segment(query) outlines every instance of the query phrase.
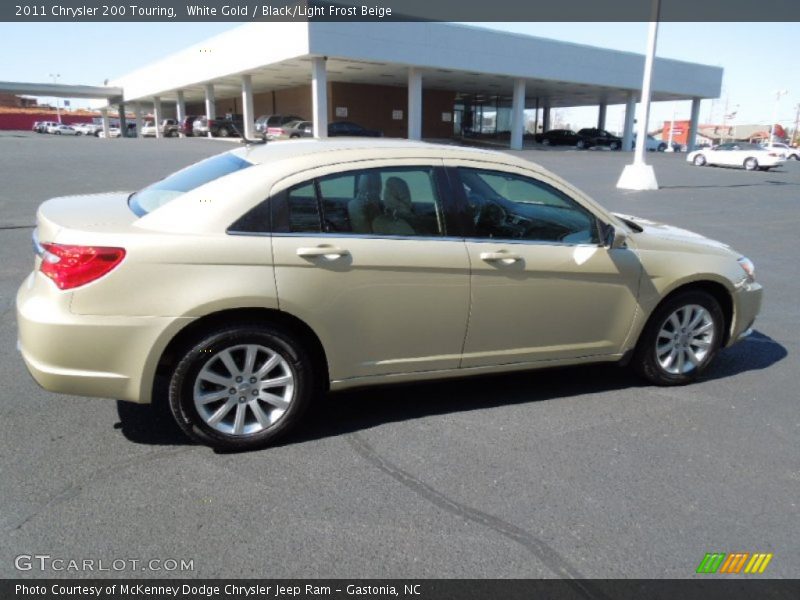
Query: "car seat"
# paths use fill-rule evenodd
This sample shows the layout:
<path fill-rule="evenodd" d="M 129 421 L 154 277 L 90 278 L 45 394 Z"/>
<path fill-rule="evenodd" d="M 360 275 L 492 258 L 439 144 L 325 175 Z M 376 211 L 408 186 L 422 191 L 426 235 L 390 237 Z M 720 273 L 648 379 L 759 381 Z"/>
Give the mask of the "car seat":
<path fill-rule="evenodd" d="M 414 219 L 414 214 L 410 191 L 406 182 L 398 177 L 389 177 L 385 183 L 383 193 L 383 214 L 378 215 L 372 222 L 373 232 L 392 235 L 413 235 L 417 232 L 408 221 Z"/>

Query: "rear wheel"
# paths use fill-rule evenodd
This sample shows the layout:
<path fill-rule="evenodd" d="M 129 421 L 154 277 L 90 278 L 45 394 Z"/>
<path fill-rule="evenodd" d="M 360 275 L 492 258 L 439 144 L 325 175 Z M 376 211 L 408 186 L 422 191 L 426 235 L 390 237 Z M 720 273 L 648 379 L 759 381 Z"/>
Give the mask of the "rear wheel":
<path fill-rule="evenodd" d="M 712 361 L 720 347 L 724 328 L 724 317 L 718 302 L 709 294 L 700 290 L 680 292 L 668 299 L 653 313 L 640 338 L 634 357 L 634 366 L 641 375 L 653 383 L 666 386 L 687 384 L 697 379 Z"/>
<path fill-rule="evenodd" d="M 551 143 L 549 138 L 543 138 L 541 143 L 543 144 L 541 145 L 549 146 Z"/>
<path fill-rule="evenodd" d="M 618 142 L 614 141 L 612 141 L 609 146 L 612 151 L 614 150 L 618 150 L 620 146 Z"/>
<path fill-rule="evenodd" d="M 759 167 L 757 159 L 753 158 L 754 157 L 750 157 L 744 160 L 743 165 L 746 170 L 751 171 L 757 170 Z"/>
<path fill-rule="evenodd" d="M 576 144 L 576 147 L 579 149 L 583 149 L 587 148 L 587 145 L 585 141 L 583 140 L 578 140 Z"/>
<path fill-rule="evenodd" d="M 694 165 L 700 167 L 706 165 L 706 159 L 703 154 L 699 154 L 694 157 L 693 162 Z"/>
<path fill-rule="evenodd" d="M 229 136 L 229 132 L 227 128 L 225 127 L 220 127 L 217 134 L 220 138 L 221 137 L 225 138 Z"/>
<path fill-rule="evenodd" d="M 288 333 L 281 329 L 255 324 L 244 324 L 225 328 L 209 334 L 186 350 L 170 378 L 169 405 L 174 418 L 182 430 L 192 438 L 202 443 L 233 450 L 249 450 L 269 445 L 296 425 L 309 405 L 318 387 L 313 362 L 306 350 Z"/>

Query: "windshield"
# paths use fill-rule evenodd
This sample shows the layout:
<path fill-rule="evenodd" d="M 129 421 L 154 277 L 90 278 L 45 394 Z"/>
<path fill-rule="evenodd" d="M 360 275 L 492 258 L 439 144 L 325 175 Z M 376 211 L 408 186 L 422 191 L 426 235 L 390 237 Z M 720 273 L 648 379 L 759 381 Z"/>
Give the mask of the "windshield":
<path fill-rule="evenodd" d="M 242 169 L 252 166 L 250 162 L 246 161 L 231 153 L 224 153 L 196 163 L 169 176 L 131 195 L 129 199 L 129 205 L 135 214 L 142 216 L 162 206 L 181 195 L 205 184 Z"/>

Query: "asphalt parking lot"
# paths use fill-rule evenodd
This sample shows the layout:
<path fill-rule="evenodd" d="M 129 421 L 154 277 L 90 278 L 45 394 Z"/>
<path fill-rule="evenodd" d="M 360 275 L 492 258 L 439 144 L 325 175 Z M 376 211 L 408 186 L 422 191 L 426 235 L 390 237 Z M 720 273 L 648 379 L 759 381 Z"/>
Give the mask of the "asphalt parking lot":
<path fill-rule="evenodd" d="M 770 173 L 689 166 L 683 154 L 649 154 L 662 189 L 652 192 L 621 192 L 614 185 L 630 156 L 615 152 L 524 152 L 614 210 L 673 223 L 729 243 L 755 262 L 766 296 L 754 336 L 723 353 L 701 382 L 685 388 L 658 388 L 643 384 L 631 372 L 611 366 L 576 368 L 331 394 L 314 412 L 306 426 L 278 447 L 246 454 L 223 454 L 192 444 L 149 408 L 105 400 L 58 396 L 37 388 L 17 354 L 14 295 L 33 264 L 30 236 L 37 204 L 53 195 L 135 189 L 189 163 L 229 148 L 230 143 L 208 140 L 104 140 L 0 133 L 0 504 L 0 577 L 105 576 L 415 578 L 678 578 L 691 577 L 706 552 L 773 552 L 767 576 L 785 578 L 800 576 L 800 412 L 798 408 L 800 317 L 800 272 L 797 259 L 800 224 L 800 163 L 793 161 Z M 122 570 L 118 573 L 15 570 L 15 556 L 38 553 L 66 559 L 193 560 L 192 572 Z"/>

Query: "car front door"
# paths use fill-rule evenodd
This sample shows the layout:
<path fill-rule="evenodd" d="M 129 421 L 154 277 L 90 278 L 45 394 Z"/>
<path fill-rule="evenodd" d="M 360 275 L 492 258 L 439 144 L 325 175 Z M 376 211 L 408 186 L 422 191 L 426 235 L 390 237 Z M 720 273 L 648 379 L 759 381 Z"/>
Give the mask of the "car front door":
<path fill-rule="evenodd" d="M 619 355 L 629 333 L 636 311 L 641 265 L 635 253 L 625 248 L 611 249 L 601 243 L 599 218 L 551 180 L 509 167 L 505 170 L 475 166 L 468 161 L 453 161 L 448 171 L 454 190 L 468 206 L 472 216 L 466 244 L 472 267 L 470 316 L 462 363 L 464 368 L 496 365 Z"/>
<path fill-rule="evenodd" d="M 447 182 L 440 161 L 400 159 L 393 161 L 374 161 L 320 172 L 314 176 L 300 175 L 279 184 L 283 189 L 272 195 L 272 235 L 275 272 L 280 308 L 306 322 L 320 338 L 327 353 L 332 381 L 416 372 L 458 369 L 469 310 L 469 262 L 463 239 L 449 236 L 443 189 Z"/>

